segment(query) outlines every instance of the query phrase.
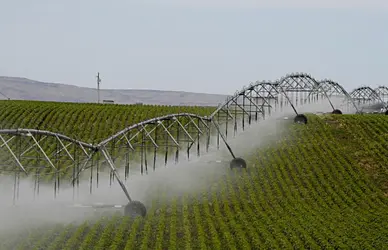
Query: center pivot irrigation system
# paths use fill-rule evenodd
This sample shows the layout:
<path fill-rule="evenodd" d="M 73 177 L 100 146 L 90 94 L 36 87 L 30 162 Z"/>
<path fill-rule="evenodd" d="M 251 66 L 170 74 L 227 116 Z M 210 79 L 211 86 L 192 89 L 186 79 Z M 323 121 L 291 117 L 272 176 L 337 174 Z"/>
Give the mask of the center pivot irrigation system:
<path fill-rule="evenodd" d="M 157 157 L 163 157 L 165 166 L 171 156 L 177 161 L 182 150 L 189 160 L 191 148 L 196 147 L 197 156 L 200 156 L 201 147 L 205 146 L 207 153 L 211 142 L 211 135 L 216 135 L 217 150 L 221 140 L 233 158 L 230 162 L 230 168 L 247 168 L 246 160 L 235 155 L 227 140 L 231 128 L 235 136 L 239 128 L 245 130 L 246 126 L 264 119 L 273 112 L 282 110 L 290 105 L 296 115 L 294 119 L 295 123 L 305 124 L 309 121 L 305 115 L 297 111 L 296 107 L 327 100 L 331 106 L 333 114 L 342 114 L 341 107 L 354 110 L 362 115 L 364 108 L 379 104 L 382 109 L 380 113 L 388 114 L 387 107 L 388 88 L 380 85 L 376 90 L 364 86 L 356 89 L 349 93 L 339 84 L 331 80 L 318 81 L 309 75 L 302 73 L 293 73 L 274 82 L 266 81 L 258 81 L 249 85 L 228 98 L 209 116 L 202 116 L 188 113 L 172 114 L 143 121 L 128 127 L 97 144 L 91 144 L 54 132 L 25 128 L 0 130 L 1 150 L 1 162 L 0 171 L 4 172 L 8 171 L 14 173 L 14 186 L 13 195 L 14 205 L 19 196 L 19 182 L 22 175 L 34 176 L 34 195 L 39 193 L 39 183 L 46 181 L 54 182 L 54 197 L 59 191 L 59 187 L 65 177 L 73 187 L 73 198 L 75 188 L 79 186 L 80 175 L 90 169 L 90 192 L 92 194 L 93 180 L 97 180 L 98 188 L 99 174 L 103 166 L 109 166 L 111 183 L 116 179 L 129 202 L 125 205 L 102 205 L 89 207 L 124 207 L 124 214 L 130 216 L 146 216 L 146 207 L 142 202 L 133 200 L 117 170 L 117 165 L 124 166 L 125 181 L 134 168 L 130 167 L 133 162 L 140 162 L 140 174 L 148 173 L 149 167 L 155 170 Z M 343 102 L 335 108 L 332 102 L 333 98 L 340 98 Z"/>

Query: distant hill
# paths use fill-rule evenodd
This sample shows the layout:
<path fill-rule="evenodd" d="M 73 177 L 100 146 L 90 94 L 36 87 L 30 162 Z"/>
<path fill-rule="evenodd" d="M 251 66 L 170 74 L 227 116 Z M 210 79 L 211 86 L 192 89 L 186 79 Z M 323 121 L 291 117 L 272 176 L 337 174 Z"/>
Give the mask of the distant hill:
<path fill-rule="evenodd" d="M 47 101 L 70 102 L 97 102 L 97 90 L 93 88 L 80 87 L 66 84 L 51 83 L 41 82 L 24 78 L 14 77 L 8 77 L 0 76 L 0 92 L 6 96 L 0 95 L 0 99 L 6 99 L 6 97 L 15 100 L 36 100 Z M 100 89 L 100 100 L 114 100 L 115 103 L 124 104 L 142 103 L 147 104 L 172 105 L 190 105 L 215 106 L 224 101 L 227 95 L 223 95 L 174 91 L 147 90 L 129 89 L 124 90 L 116 89 Z"/>

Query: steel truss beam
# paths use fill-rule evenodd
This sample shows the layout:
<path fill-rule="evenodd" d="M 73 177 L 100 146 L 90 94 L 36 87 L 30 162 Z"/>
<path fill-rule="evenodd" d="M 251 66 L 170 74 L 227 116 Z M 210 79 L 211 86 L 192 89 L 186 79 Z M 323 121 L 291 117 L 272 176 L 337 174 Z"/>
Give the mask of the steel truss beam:
<path fill-rule="evenodd" d="M 379 86 L 375 89 L 374 90 L 378 95 L 381 99 L 382 100 L 386 103 L 388 103 L 388 87 L 384 86 Z"/>
<path fill-rule="evenodd" d="M 375 91 L 375 90 L 368 86 L 362 86 L 353 90 L 350 94 L 355 103 L 356 103 L 360 106 L 362 106 L 362 110 L 369 107 L 373 109 L 375 109 L 379 107 L 381 108 L 385 108 L 387 107 L 387 103 L 385 103 L 381 97 L 378 92 Z"/>
<path fill-rule="evenodd" d="M 114 164 L 117 160 L 124 164 L 125 168 L 125 179 L 130 172 L 130 157 L 134 158 L 140 161 L 140 174 L 148 173 L 150 164 L 152 166 L 152 170 L 156 170 L 157 158 L 163 156 L 165 165 L 167 164 L 168 158 L 173 155 L 177 163 L 181 151 L 184 150 L 189 158 L 190 156 L 190 150 L 195 143 L 197 143 L 197 155 L 200 155 L 200 142 L 199 137 L 205 135 L 210 136 L 209 131 L 209 118 L 187 113 L 181 113 L 168 115 L 147 120 L 131 126 L 124 129 L 104 140 L 95 146 L 98 149 L 104 148 L 111 158 Z M 81 172 L 91 167 L 85 165 L 79 171 L 76 176 Z M 151 156 L 151 164 L 149 161 Z"/>
<path fill-rule="evenodd" d="M 238 121 L 241 117 L 241 124 L 243 131 L 246 124 L 250 124 L 254 121 L 258 121 L 265 118 L 266 113 L 270 114 L 272 109 L 277 103 L 277 96 L 278 92 L 276 88 L 272 83 L 264 82 L 257 82 L 254 84 L 252 83 L 247 87 L 242 90 L 237 92 L 232 96 L 228 97 L 225 102 L 218 107 L 208 118 L 212 120 L 216 120 L 218 124 L 225 123 L 225 134 L 227 137 L 230 123 L 230 119 L 232 122 L 234 135 L 236 134 L 238 127 Z"/>
<path fill-rule="evenodd" d="M 357 113 L 359 113 L 360 112 L 354 100 L 346 90 L 339 84 L 329 79 L 324 79 L 319 82 L 319 84 L 323 90 L 327 92 L 328 97 L 345 97 L 345 101 L 346 101 L 348 105 L 349 103 L 355 108 Z"/>
<path fill-rule="evenodd" d="M 2 129 L 0 132 L 0 171 L 5 173 L 10 172 L 15 172 L 15 181 L 19 181 L 20 174 L 35 176 L 34 194 L 39 194 L 39 183 L 50 177 L 50 181 L 54 181 L 54 196 L 59 190 L 61 180 L 67 174 L 75 171 L 79 165 L 87 163 L 96 150 L 96 147 L 88 143 L 73 139 L 61 134 L 47 131 L 32 129 Z M 14 191 L 14 201 L 16 197 L 18 186 Z"/>
<path fill-rule="evenodd" d="M 248 86 L 237 92 L 232 96 L 227 98 L 226 101 L 217 108 L 210 117 L 217 130 L 217 148 L 219 148 L 221 138 L 234 159 L 236 157 L 226 141 L 229 133 L 229 125 L 231 125 L 233 130 L 233 135 L 236 135 L 239 122 L 243 131 L 247 125 L 265 119 L 266 115 L 270 115 L 272 109 L 277 109 L 282 108 L 287 105 L 291 106 L 298 116 L 295 106 L 310 103 L 323 97 L 327 98 L 334 110 L 333 106 L 325 91 L 319 85 L 317 81 L 308 74 L 300 73 L 294 73 L 286 76 L 274 82 L 258 82 L 252 83 Z M 220 125 L 224 125 L 225 132 L 222 130 Z"/>
<path fill-rule="evenodd" d="M 210 117 L 212 119 L 221 116 L 232 120 L 236 123 L 236 118 L 238 114 L 242 118 L 244 113 L 248 119 L 248 123 L 253 120 L 257 121 L 261 118 L 265 118 L 266 113 L 270 114 L 272 109 L 276 109 L 278 105 L 282 106 L 289 104 L 297 106 L 299 104 L 304 104 L 319 97 L 319 93 L 322 96 L 327 96 L 325 90 L 321 89 L 317 81 L 308 74 L 300 73 L 294 73 L 286 76 L 274 82 L 262 82 L 258 81 L 249 85 L 248 87 L 244 87 L 241 91 L 236 92 L 234 96 L 228 97 L 224 103 L 218 107 Z M 244 130 L 244 117 L 242 120 L 242 127 Z M 312 93 L 317 95 L 311 97 Z"/>
<path fill-rule="evenodd" d="M 278 81 L 278 89 L 285 94 L 287 98 L 294 110 L 296 114 L 298 114 L 293 104 L 297 105 L 302 104 L 310 103 L 312 101 L 317 101 L 318 97 L 319 99 L 326 98 L 334 111 L 335 109 L 325 89 L 320 85 L 318 81 L 308 74 L 302 73 L 295 73 L 287 75 Z"/>
<path fill-rule="evenodd" d="M 382 101 L 378 93 L 370 87 L 368 86 L 362 86 L 353 90 L 350 94 L 350 95 L 355 101 L 365 103 L 374 103 L 378 101 Z"/>
<path fill-rule="evenodd" d="M 296 73 L 284 77 L 274 82 L 262 82 L 258 81 L 249 85 L 228 98 L 208 117 L 204 117 L 188 113 L 173 114 L 146 120 L 128 127 L 120 131 L 97 144 L 92 144 L 73 139 L 61 134 L 53 132 L 33 129 L 6 129 L 0 130 L 0 143 L 1 171 L 8 171 L 15 172 L 15 178 L 22 174 L 35 176 L 37 185 L 45 176 L 49 176 L 48 180 L 54 182 L 56 195 L 61 178 L 67 178 L 71 180 L 74 188 L 79 182 L 81 173 L 90 170 L 90 192 L 92 192 L 92 181 L 96 178 L 98 187 L 99 172 L 104 165 L 110 167 L 111 181 L 117 179 L 127 197 L 131 201 L 129 194 L 119 175 L 116 166 L 124 165 L 125 180 L 134 169 L 131 165 L 136 161 L 140 163 L 140 174 L 148 173 L 150 165 L 153 171 L 158 166 L 157 158 L 161 157 L 165 166 L 171 157 L 177 162 L 182 151 L 190 159 L 190 151 L 195 145 L 197 157 L 203 148 L 208 150 L 211 143 L 211 135 L 217 134 L 217 149 L 220 145 L 221 138 L 235 159 L 234 154 L 226 141 L 232 129 L 235 136 L 240 126 L 242 130 L 254 122 L 258 122 L 264 119 L 274 111 L 290 104 L 297 114 L 295 107 L 326 98 L 334 109 L 329 97 L 336 95 L 343 95 L 353 103 L 358 98 L 381 100 L 380 95 L 388 93 L 388 89 L 382 86 L 375 91 L 368 87 L 362 87 L 355 90 L 350 94 L 339 84 L 330 80 L 317 81 L 308 74 Z"/>

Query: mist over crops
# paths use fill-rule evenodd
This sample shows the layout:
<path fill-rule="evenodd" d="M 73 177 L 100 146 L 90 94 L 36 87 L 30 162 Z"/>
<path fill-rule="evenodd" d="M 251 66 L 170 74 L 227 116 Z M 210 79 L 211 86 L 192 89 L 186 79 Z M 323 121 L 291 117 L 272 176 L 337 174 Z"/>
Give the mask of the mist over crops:
<path fill-rule="evenodd" d="M 93 208 L 71 207 L 75 204 L 91 205 L 95 203 L 125 205 L 128 201 L 116 180 L 111 186 L 109 182 L 109 173 L 101 173 L 98 189 L 94 182 L 92 193 L 90 195 L 90 183 L 86 176 L 81 180 L 79 188 L 73 189 L 70 185 L 70 180 L 61 181 L 63 186 L 55 198 L 52 185 L 39 185 L 39 195 L 34 195 L 34 181 L 30 178 L 21 179 L 19 186 L 19 197 L 16 201 L 16 205 L 12 206 L 14 181 L 12 176 L 0 176 L 0 197 L 1 201 L 0 208 L 0 231 L 14 230 L 41 225 L 57 223 L 74 223 L 93 218 Z M 229 169 L 229 161 L 233 158 L 221 140 L 219 151 L 215 146 L 216 137 L 213 135 L 210 152 L 202 152 L 200 157 L 196 157 L 194 148 L 189 161 L 187 161 L 186 151 L 181 152 L 180 161 L 176 164 L 170 161 L 165 167 L 162 157 L 158 158 L 156 172 L 150 171 L 148 175 L 142 176 L 135 171 L 125 182 L 132 199 L 141 201 L 149 206 L 155 192 L 162 187 L 167 191 L 167 197 L 179 196 L 185 193 L 194 193 L 205 186 L 210 185 L 216 177 L 221 178 Z M 274 112 L 266 119 L 252 124 L 243 131 L 238 131 L 235 137 L 230 123 L 228 141 L 236 156 L 245 158 L 256 151 L 260 146 L 268 144 L 275 140 L 279 139 L 286 130 L 287 126 L 291 124 L 295 115 L 290 106 L 281 111 Z M 299 113 L 312 112 L 330 112 L 331 108 L 327 100 L 297 108 Z M 334 105 L 340 105 L 342 99 L 334 100 Z M 122 211 L 121 207 L 116 209 L 105 209 L 109 211 Z M 123 179 L 124 174 L 121 167 L 120 174 Z M 213 179 L 209 180 L 208 175 L 212 175 Z"/>

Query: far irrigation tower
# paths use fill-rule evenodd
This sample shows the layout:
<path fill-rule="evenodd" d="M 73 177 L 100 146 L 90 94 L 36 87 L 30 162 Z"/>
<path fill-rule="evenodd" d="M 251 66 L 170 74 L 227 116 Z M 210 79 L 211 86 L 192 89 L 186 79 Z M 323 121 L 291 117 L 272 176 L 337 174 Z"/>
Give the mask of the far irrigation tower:
<path fill-rule="evenodd" d="M 97 78 L 97 85 L 98 99 L 98 103 L 100 103 L 100 86 L 101 80 L 99 72 L 98 71 Z"/>

